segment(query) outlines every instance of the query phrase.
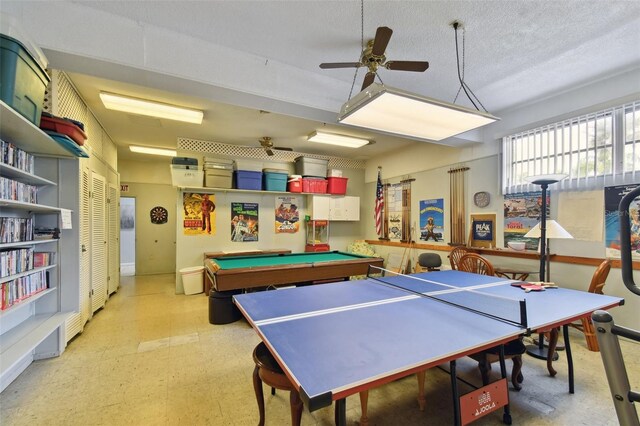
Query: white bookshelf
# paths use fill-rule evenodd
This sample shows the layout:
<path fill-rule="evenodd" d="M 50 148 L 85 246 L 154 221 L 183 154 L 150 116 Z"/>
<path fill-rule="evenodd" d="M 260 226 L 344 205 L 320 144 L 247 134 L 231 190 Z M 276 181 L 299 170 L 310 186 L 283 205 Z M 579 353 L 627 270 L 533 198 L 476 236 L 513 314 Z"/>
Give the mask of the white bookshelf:
<path fill-rule="evenodd" d="M 33 360 L 56 356 L 63 352 L 65 346 L 64 325 L 71 312 L 61 311 L 62 287 L 60 268 L 60 239 L 29 240 L 0 244 L 0 249 L 4 250 L 33 247 L 35 252 L 46 251 L 54 253 L 52 264 L 0 278 L 0 285 L 18 278 L 46 271 L 48 287 L 16 302 L 0 312 L 0 391 L 4 390 Z M 30 173 L 6 164 L 0 164 L 0 176 L 38 187 L 38 203 L 28 203 L 12 200 L 0 199 L 0 217 L 32 218 L 35 225 L 50 227 L 59 227 L 60 216 L 58 179 L 50 178 L 60 176 L 60 161 L 70 161 L 62 159 L 75 157 L 44 132 L 4 103 L 0 101 L 0 138 L 35 156 L 35 173 Z"/>

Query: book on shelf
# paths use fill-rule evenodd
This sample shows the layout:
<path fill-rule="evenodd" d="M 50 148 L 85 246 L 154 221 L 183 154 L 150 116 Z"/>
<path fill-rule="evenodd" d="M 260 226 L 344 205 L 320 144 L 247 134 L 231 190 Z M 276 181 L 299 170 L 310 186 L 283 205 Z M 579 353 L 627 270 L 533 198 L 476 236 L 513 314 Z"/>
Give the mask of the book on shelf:
<path fill-rule="evenodd" d="M 55 258 L 56 252 L 34 252 L 33 255 L 33 267 L 36 268 L 40 267 L 49 266 L 55 263 Z"/>
<path fill-rule="evenodd" d="M 34 164 L 35 166 L 34 156 L 26 152 L 9 142 L 0 139 L 0 163 L 2 163 L 32 174 L 34 173 Z"/>
<path fill-rule="evenodd" d="M 33 269 L 34 250 L 31 246 L 27 248 L 13 249 L 0 251 L 0 277 L 6 277 L 28 271 Z"/>
<path fill-rule="evenodd" d="M 0 284 L 0 294 L 1 298 L 0 303 L 0 310 L 5 310 L 14 305 L 48 288 L 48 275 L 47 271 L 41 271 L 6 282 Z"/>
<path fill-rule="evenodd" d="M 34 239 L 34 226 L 32 218 L 4 217 L 0 217 L 0 243 L 8 243 L 30 241 Z"/>
<path fill-rule="evenodd" d="M 0 199 L 10 200 L 28 203 L 37 203 L 37 187 L 33 185 L 28 184 L 4 177 L 0 176 Z"/>

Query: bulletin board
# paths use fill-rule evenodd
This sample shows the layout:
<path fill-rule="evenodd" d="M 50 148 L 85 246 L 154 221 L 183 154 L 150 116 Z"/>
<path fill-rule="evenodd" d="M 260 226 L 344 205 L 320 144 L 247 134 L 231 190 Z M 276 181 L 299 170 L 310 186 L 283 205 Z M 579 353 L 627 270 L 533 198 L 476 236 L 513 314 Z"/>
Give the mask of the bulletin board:
<path fill-rule="evenodd" d="M 470 226 L 468 246 L 473 247 L 492 248 L 496 246 L 496 213 L 487 213 L 483 214 L 470 214 L 470 221 L 471 227 Z"/>

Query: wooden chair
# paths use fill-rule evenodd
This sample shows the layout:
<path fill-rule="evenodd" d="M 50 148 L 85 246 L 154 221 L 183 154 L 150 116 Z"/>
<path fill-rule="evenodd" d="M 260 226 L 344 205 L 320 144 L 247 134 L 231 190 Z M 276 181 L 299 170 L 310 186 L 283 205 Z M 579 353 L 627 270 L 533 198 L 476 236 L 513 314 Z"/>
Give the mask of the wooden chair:
<path fill-rule="evenodd" d="M 473 253 L 467 253 L 461 257 L 458 263 L 458 270 L 466 272 L 469 272 L 478 274 L 494 276 L 495 274 L 494 268 L 492 264 L 485 258 L 477 254 Z"/>
<path fill-rule="evenodd" d="M 520 339 L 515 339 L 505 344 L 505 359 L 511 359 L 513 363 L 511 375 L 512 384 L 516 390 L 520 390 L 523 377 L 521 372 L 522 364 L 522 354 L 527 350 Z M 486 258 L 474 253 L 467 253 L 459 260 L 458 269 L 461 271 L 493 276 L 495 275 L 494 267 Z M 482 376 L 483 385 L 489 384 L 489 373 L 491 370 L 491 364 L 499 361 L 499 347 L 495 347 L 484 351 L 470 355 L 470 357 L 476 360 Z"/>
<path fill-rule="evenodd" d="M 450 263 L 451 265 L 451 269 L 456 270 L 458 269 L 458 264 L 460 260 L 465 254 L 470 253 L 463 247 L 455 247 L 450 253 L 448 257 L 449 257 Z"/>
<path fill-rule="evenodd" d="M 253 358 L 255 363 L 255 367 L 253 375 L 253 383 L 260 416 L 259 426 L 264 426 L 265 422 L 265 413 L 263 392 L 262 385 L 263 382 L 272 388 L 271 395 L 275 395 L 275 389 L 286 390 L 290 392 L 291 417 L 293 426 L 299 426 L 301 420 L 303 405 L 298 392 L 277 363 L 264 343 L 262 342 L 256 346 L 253 352 Z"/>
<path fill-rule="evenodd" d="M 603 294 L 603 288 L 611 268 L 612 263 L 610 259 L 605 259 L 598 267 L 594 273 L 589 287 L 588 292 L 598 294 Z M 599 352 L 599 347 L 593 324 L 590 317 L 588 318 L 582 318 L 580 323 L 569 324 L 571 327 L 575 328 L 584 333 L 586 339 L 588 350 Z"/>

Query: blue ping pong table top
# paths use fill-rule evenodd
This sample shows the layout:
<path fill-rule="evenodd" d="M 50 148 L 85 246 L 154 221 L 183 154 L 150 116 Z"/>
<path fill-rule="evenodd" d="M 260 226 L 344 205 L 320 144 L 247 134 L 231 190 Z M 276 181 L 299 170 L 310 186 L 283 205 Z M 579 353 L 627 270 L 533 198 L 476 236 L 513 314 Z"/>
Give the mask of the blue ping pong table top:
<path fill-rule="evenodd" d="M 234 296 L 234 301 L 271 351 L 287 374 L 297 385 L 310 410 L 329 404 L 334 400 L 385 382 L 388 378 L 436 365 L 510 340 L 526 331 L 522 327 L 483 316 L 369 280 L 360 280 L 238 295 Z M 511 285 L 511 280 L 456 271 L 441 271 L 415 275 L 425 281 L 403 279 L 403 284 L 419 292 L 442 290 L 438 283 L 519 299 L 526 299 L 530 328 L 534 329 L 574 318 L 595 310 L 618 305 L 623 299 L 564 289 L 549 289 L 543 292 L 527 293 Z"/>

